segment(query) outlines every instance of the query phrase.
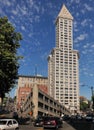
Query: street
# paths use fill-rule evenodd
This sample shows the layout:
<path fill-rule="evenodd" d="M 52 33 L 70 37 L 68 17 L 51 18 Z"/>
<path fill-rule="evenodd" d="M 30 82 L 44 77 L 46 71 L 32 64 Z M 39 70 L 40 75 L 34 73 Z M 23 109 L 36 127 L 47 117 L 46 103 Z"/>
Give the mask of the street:
<path fill-rule="evenodd" d="M 63 127 L 64 128 L 60 128 L 57 130 L 94 130 L 94 123 L 88 122 L 79 121 L 75 122 L 71 122 L 73 123 L 68 122 L 70 123 L 64 122 Z M 30 125 L 20 125 L 20 129 L 18 130 L 43 130 L 43 127 L 33 127 L 35 126 L 28 124 Z M 45 129 L 48 130 L 50 129 Z"/>
<path fill-rule="evenodd" d="M 30 130 L 43 130 L 43 127 L 35 127 L 32 125 L 20 125 L 20 129 L 18 130 L 27 130 L 25 129 Z M 63 128 L 59 128 L 59 130 L 76 130 L 76 129 L 72 127 L 72 126 L 65 122 L 64 123 Z M 45 129 L 48 130 L 50 129 Z"/>
<path fill-rule="evenodd" d="M 75 119 L 71 120 L 63 121 L 63 128 L 59 128 L 58 130 L 94 130 L 94 122 L 88 121 L 87 121 L 84 119 L 80 120 Z M 43 127 L 34 127 L 33 124 L 31 124 L 30 120 L 25 120 L 27 119 L 22 120 L 24 119 L 19 119 L 19 130 L 43 130 Z M 0 114 L 0 118 L 4 117 L 8 118 L 6 117 L 10 117 L 10 114 L 5 114 L 1 116 Z M 46 130 L 48 130 L 47 128 Z"/>
<path fill-rule="evenodd" d="M 73 130 L 85 130 L 83 129 L 88 130 L 94 130 L 94 122 L 90 121 L 82 120 L 74 120 L 71 122 L 68 123 L 75 129 Z"/>

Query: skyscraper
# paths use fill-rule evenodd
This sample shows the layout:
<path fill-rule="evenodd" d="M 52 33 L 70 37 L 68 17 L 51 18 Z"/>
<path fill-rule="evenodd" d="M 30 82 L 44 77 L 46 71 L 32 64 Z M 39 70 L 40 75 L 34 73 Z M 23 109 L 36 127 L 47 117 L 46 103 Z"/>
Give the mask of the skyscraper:
<path fill-rule="evenodd" d="M 56 19 L 56 23 L 55 21 L 56 27 L 56 46 L 53 50 L 52 48 L 51 54 L 48 57 L 48 74 L 49 90 L 49 94 L 57 100 L 62 104 L 66 106 L 66 107 L 70 109 L 71 113 L 73 113 L 73 114 L 79 111 L 79 60 L 79 54 L 77 50 L 73 50 L 73 18 L 69 11 L 68 10 L 65 5 L 63 5 Z"/>

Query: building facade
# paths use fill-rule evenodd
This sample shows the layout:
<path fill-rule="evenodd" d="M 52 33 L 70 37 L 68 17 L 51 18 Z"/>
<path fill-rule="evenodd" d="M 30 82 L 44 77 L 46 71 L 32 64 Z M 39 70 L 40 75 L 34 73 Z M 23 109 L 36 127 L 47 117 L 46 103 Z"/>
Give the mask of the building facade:
<path fill-rule="evenodd" d="M 41 90 L 37 85 L 38 84 L 35 84 L 29 95 L 27 97 L 23 105 L 23 111 L 22 115 L 26 116 L 30 116 L 29 115 L 33 118 L 37 118 L 39 116 L 43 116 L 47 115 L 56 116 L 60 117 L 62 113 L 69 115 L 70 115 L 70 113 L 69 109 L 68 109 L 64 106 L 60 104 L 60 103 L 50 96 L 42 91 Z"/>
<path fill-rule="evenodd" d="M 38 85 L 44 85 L 48 86 L 48 78 L 47 77 L 37 76 L 39 75 L 33 76 L 31 76 L 19 75 L 18 80 L 18 88 L 21 87 L 27 86 L 30 87 L 32 87 L 37 81 Z"/>
<path fill-rule="evenodd" d="M 48 57 L 48 78 L 49 88 L 49 92 L 52 97 L 57 100 L 62 104 L 66 106 L 66 107 L 70 109 L 71 113 L 77 113 L 79 110 L 79 61 L 78 63 L 79 58 L 79 54 L 77 50 L 73 50 L 73 18 L 69 11 L 68 10 L 64 4 L 58 15 L 55 23 L 56 25 L 56 47 L 52 50 L 50 55 Z"/>
<path fill-rule="evenodd" d="M 23 87 L 21 87 L 19 88 L 17 94 L 18 92 L 17 100 L 18 98 L 17 103 L 17 109 L 20 109 L 21 110 L 23 104 L 27 97 L 31 91 L 32 88 L 25 86 Z"/>
<path fill-rule="evenodd" d="M 21 107 L 25 100 L 27 96 L 31 91 L 31 90 L 35 85 L 36 84 L 38 85 L 36 86 L 44 92 L 44 93 L 48 93 L 48 78 L 47 77 L 37 76 L 31 76 L 19 75 L 18 80 L 18 87 L 16 93 L 16 98 L 17 96 L 16 100 L 17 99 L 16 101 L 17 105 L 17 109 L 21 109 Z"/>

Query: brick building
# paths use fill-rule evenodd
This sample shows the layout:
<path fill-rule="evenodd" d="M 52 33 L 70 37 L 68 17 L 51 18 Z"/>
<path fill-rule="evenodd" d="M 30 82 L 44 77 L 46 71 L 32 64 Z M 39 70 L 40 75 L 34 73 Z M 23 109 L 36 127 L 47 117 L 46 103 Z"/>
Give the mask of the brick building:
<path fill-rule="evenodd" d="M 20 75 L 18 79 L 18 86 L 16 96 L 17 94 L 17 109 L 21 109 L 21 108 L 23 104 L 26 99 L 26 98 L 32 90 L 32 89 L 36 83 L 38 87 L 42 92 L 47 93 L 48 93 L 48 78 L 47 77 L 37 76 L 28 76 Z"/>

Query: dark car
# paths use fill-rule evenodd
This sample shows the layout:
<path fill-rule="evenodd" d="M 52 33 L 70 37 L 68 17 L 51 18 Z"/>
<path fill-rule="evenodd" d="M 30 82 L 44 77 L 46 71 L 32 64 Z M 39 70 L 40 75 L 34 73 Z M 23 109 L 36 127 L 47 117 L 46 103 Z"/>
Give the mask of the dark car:
<path fill-rule="evenodd" d="M 70 120 L 70 116 L 69 115 L 65 115 L 61 118 L 65 121 L 66 121 Z"/>
<path fill-rule="evenodd" d="M 18 113 L 17 112 L 13 112 L 13 118 L 17 120 L 18 120 Z"/>
<path fill-rule="evenodd" d="M 40 119 L 36 119 L 34 122 L 34 126 L 38 126 L 39 127 L 43 126 L 43 119 L 41 117 Z"/>
<path fill-rule="evenodd" d="M 87 122 L 88 121 L 94 121 L 94 115 L 92 114 L 87 114 L 85 118 Z"/>
<path fill-rule="evenodd" d="M 48 117 L 44 117 L 44 121 L 43 125 L 44 129 L 47 128 L 52 128 L 56 129 L 64 127 L 63 126 L 63 121 L 58 117 L 46 116 Z"/>

